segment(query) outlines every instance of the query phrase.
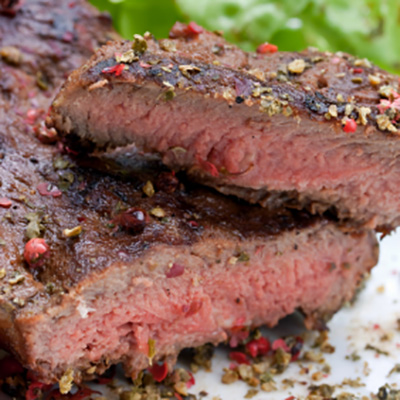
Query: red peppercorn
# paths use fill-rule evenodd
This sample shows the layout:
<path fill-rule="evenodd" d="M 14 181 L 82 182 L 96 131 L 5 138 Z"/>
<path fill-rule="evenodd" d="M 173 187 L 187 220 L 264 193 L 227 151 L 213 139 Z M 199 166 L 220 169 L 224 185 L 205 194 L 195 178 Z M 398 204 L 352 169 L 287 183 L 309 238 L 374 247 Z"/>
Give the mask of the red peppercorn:
<path fill-rule="evenodd" d="M 187 30 L 188 34 L 195 35 L 197 35 L 203 33 L 204 30 L 203 27 L 199 26 L 199 25 L 192 21 L 187 26 Z"/>
<path fill-rule="evenodd" d="M 249 354 L 254 358 L 257 357 L 258 353 L 258 348 L 257 344 L 255 340 L 252 340 L 246 344 L 246 349 Z"/>
<path fill-rule="evenodd" d="M 355 120 L 353 119 L 347 119 L 345 122 L 344 126 L 343 128 L 344 132 L 349 133 L 353 133 L 355 132 L 357 128 L 357 124 Z"/>
<path fill-rule="evenodd" d="M 48 128 L 44 125 L 43 121 L 41 124 L 35 126 L 34 128 L 34 132 L 36 136 L 40 142 L 46 144 L 50 144 L 55 143 L 58 139 L 57 133 L 55 129 L 53 128 Z"/>
<path fill-rule="evenodd" d="M 249 365 L 250 363 L 245 353 L 234 351 L 236 352 L 230 352 L 229 355 L 230 359 L 238 363 L 239 364 L 247 364 Z"/>
<path fill-rule="evenodd" d="M 174 263 L 171 268 L 167 271 L 166 276 L 168 278 L 172 278 L 180 276 L 184 274 L 185 267 L 184 266 L 180 264 Z"/>
<path fill-rule="evenodd" d="M 117 219 L 119 225 L 123 228 L 131 231 L 135 233 L 139 233 L 143 231 L 145 227 L 149 220 L 148 215 L 146 211 L 139 208 L 134 207 L 129 209 L 121 214 Z"/>
<path fill-rule="evenodd" d="M 254 339 L 246 344 L 246 349 L 248 352 L 253 358 L 259 355 L 263 355 L 267 354 L 270 349 L 270 345 L 269 340 L 263 337 L 258 338 L 260 339 Z"/>
<path fill-rule="evenodd" d="M 24 258 L 31 268 L 35 268 L 44 265 L 45 259 L 49 257 L 50 253 L 50 249 L 44 239 L 38 238 L 33 238 L 26 243 L 24 253 Z"/>
<path fill-rule="evenodd" d="M 12 201 L 7 198 L 0 198 L 0 207 L 5 208 L 10 208 L 12 204 Z"/>
<path fill-rule="evenodd" d="M 260 54 L 270 54 L 274 53 L 278 51 L 278 46 L 268 43 L 263 43 L 258 46 L 256 51 Z"/>
<path fill-rule="evenodd" d="M 353 73 L 355 74 L 359 74 L 363 72 L 363 69 L 361 68 L 353 68 Z"/>
<path fill-rule="evenodd" d="M 156 382 L 162 382 L 166 377 L 168 373 L 168 368 L 166 363 L 165 362 L 162 364 L 155 363 L 152 367 L 148 368 L 148 370 L 151 374 Z"/>

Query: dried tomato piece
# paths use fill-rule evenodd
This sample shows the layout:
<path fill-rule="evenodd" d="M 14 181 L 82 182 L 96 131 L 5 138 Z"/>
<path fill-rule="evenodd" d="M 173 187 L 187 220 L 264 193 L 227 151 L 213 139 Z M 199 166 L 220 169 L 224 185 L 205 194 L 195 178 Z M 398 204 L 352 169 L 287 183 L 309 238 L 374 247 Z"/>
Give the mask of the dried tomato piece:
<path fill-rule="evenodd" d="M 35 268 L 43 265 L 45 261 L 50 255 L 50 249 L 48 245 L 44 239 L 40 238 L 33 238 L 26 243 L 24 253 L 24 257 L 26 261 L 31 268 Z"/>

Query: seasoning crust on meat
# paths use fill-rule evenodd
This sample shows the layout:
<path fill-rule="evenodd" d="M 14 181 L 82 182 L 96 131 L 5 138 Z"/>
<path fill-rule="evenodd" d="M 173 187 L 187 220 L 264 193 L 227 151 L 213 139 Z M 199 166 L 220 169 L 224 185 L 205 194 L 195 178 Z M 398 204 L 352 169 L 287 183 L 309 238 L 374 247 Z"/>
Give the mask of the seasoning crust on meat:
<path fill-rule="evenodd" d="M 119 146 L 134 145 L 137 150 L 133 157 L 157 156 L 169 168 L 187 171 L 191 177 L 218 190 L 270 208 L 282 206 L 307 209 L 314 213 L 334 211 L 340 219 L 357 225 L 386 230 L 397 226 L 400 221 L 399 107 L 398 78 L 379 69 L 368 61 L 342 53 L 323 53 L 312 49 L 297 53 L 246 53 L 225 41 L 220 35 L 178 23 L 172 28 L 169 39 L 156 40 L 149 34 L 136 36 L 133 42 L 113 42 L 100 49 L 92 59 L 72 74 L 53 103 L 48 123 L 56 128 L 69 144 L 83 152 Z"/>

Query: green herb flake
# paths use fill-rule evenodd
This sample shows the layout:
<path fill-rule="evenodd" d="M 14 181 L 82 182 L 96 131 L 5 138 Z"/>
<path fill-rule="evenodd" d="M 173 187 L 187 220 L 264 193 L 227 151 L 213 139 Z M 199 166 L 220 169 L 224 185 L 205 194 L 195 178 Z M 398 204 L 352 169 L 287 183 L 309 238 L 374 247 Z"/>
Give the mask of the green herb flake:
<path fill-rule="evenodd" d="M 365 346 L 365 350 L 372 350 L 376 352 L 378 354 L 382 355 L 389 356 L 389 352 L 383 350 L 378 348 L 379 347 L 374 346 L 370 344 L 368 344 Z"/>
<path fill-rule="evenodd" d="M 42 223 L 42 216 L 41 214 L 36 212 L 32 212 L 25 215 L 25 219 L 29 222 L 26 228 L 26 235 L 28 239 L 31 239 L 39 237 L 42 235 L 45 229 L 44 225 Z"/>
<path fill-rule="evenodd" d="M 152 360 L 154 357 L 156 353 L 156 344 L 155 340 L 150 338 L 148 341 L 148 356 L 150 365 L 152 365 Z"/>
<path fill-rule="evenodd" d="M 245 252 L 241 252 L 238 257 L 237 260 L 239 262 L 246 262 L 250 260 L 250 256 Z"/>
<path fill-rule="evenodd" d="M 399 364 L 395 364 L 395 365 L 390 371 L 388 375 L 388 377 L 392 375 L 394 373 L 400 373 L 400 364 L 398 363 Z"/>

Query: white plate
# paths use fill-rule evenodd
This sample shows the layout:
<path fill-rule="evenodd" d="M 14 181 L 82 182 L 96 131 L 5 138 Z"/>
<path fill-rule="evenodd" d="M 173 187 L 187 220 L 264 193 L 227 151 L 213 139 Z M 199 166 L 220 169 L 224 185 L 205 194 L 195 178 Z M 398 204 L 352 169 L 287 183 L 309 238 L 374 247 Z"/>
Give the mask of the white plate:
<path fill-rule="evenodd" d="M 313 368 L 308 375 L 299 375 L 300 368 L 298 363 L 293 363 L 283 374 L 276 377 L 279 391 L 267 393 L 260 391 L 252 400 L 282 400 L 292 396 L 304 396 L 308 394 L 307 386 L 314 384 L 318 385 L 325 383 L 332 385 L 342 383 L 345 378 L 355 379 L 360 377 L 365 386 L 358 388 L 352 388 L 348 386 L 339 389 L 334 393 L 347 392 L 353 393 L 359 396 L 368 396 L 372 393 L 377 393 L 379 387 L 387 383 L 393 383 L 400 382 L 400 373 L 395 373 L 388 377 L 389 372 L 396 363 L 400 363 L 400 334 L 396 320 L 400 318 L 400 231 L 384 239 L 381 243 L 379 264 L 374 268 L 365 288 L 358 297 L 354 304 L 339 311 L 329 323 L 330 333 L 330 343 L 337 349 L 334 353 L 325 355 L 326 362 L 331 366 L 331 373 L 325 378 L 317 382 L 311 379 L 311 374 L 321 368 L 316 363 L 312 363 Z M 213 360 L 213 373 L 200 372 L 195 375 L 196 384 L 190 392 L 196 394 L 203 390 L 209 393 L 208 398 L 218 397 L 223 400 L 242 400 L 249 388 L 244 382 L 236 382 L 230 385 L 221 384 L 222 369 L 228 366 L 229 362 L 225 351 L 219 349 Z M 281 335 L 297 333 L 300 328 L 298 320 L 292 317 L 286 319 L 274 330 L 266 332 L 270 335 Z M 284 389 L 281 383 L 282 379 L 291 379 L 306 382 L 308 384 L 297 384 L 293 389 Z M 364 349 L 368 343 L 390 353 L 389 356 L 379 355 L 374 351 Z M 362 358 L 357 361 L 352 361 L 345 358 L 355 352 Z M 384 334 L 389 335 L 390 340 L 382 341 Z M 366 377 L 365 362 L 370 372 Z"/>

